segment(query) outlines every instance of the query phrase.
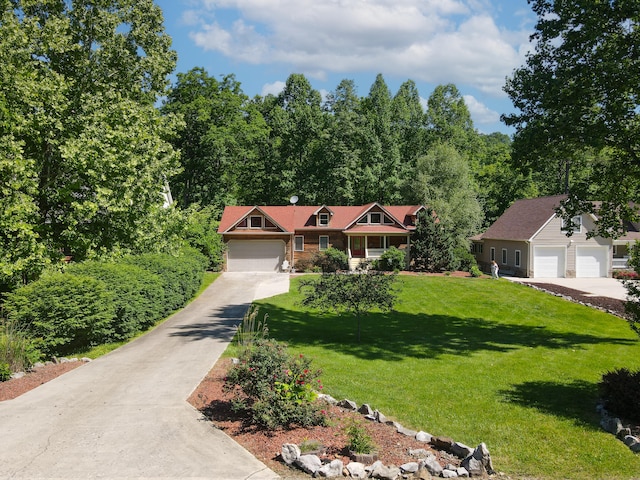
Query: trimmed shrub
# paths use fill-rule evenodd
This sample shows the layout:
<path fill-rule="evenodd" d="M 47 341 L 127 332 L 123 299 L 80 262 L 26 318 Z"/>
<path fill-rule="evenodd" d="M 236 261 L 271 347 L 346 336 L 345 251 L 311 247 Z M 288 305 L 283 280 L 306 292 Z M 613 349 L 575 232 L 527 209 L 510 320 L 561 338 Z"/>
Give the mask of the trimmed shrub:
<path fill-rule="evenodd" d="M 0 382 L 8 381 L 11 377 L 12 372 L 8 363 L 4 362 L 0 362 Z"/>
<path fill-rule="evenodd" d="M 377 269 L 384 271 L 400 271 L 406 269 L 406 257 L 405 252 L 397 248 L 392 246 L 383 253 L 376 263 Z"/>
<path fill-rule="evenodd" d="M 192 249 L 183 249 L 180 255 L 174 256 L 167 254 L 147 254 L 125 257 L 123 262 L 141 267 L 159 276 L 163 285 L 165 305 L 164 314 L 169 313 L 183 306 L 196 293 L 200 286 L 207 261 L 203 255 Z"/>
<path fill-rule="evenodd" d="M 310 272 L 313 270 L 314 264 L 312 260 L 310 259 L 301 259 L 297 260 L 294 267 L 296 271 L 301 272 Z"/>
<path fill-rule="evenodd" d="M 331 247 L 326 250 L 319 252 L 314 255 L 313 264 L 320 267 L 322 272 L 335 272 L 339 270 L 344 270 L 348 269 L 348 258 L 347 253 L 341 250 Z"/>
<path fill-rule="evenodd" d="M 640 421 L 640 370 L 634 372 L 624 368 L 605 373 L 602 377 L 599 387 L 600 394 L 606 409 L 615 414 L 629 420 Z"/>
<path fill-rule="evenodd" d="M 458 269 L 464 271 L 470 272 L 473 267 L 478 267 L 477 262 L 473 254 L 467 248 L 463 247 L 457 247 L 454 251 L 454 262 L 452 262 L 456 264 L 451 267 L 453 269 Z"/>
<path fill-rule="evenodd" d="M 111 324 L 115 311 L 113 295 L 103 282 L 87 276 L 56 272 L 48 274 L 8 295 L 5 305 L 9 320 L 15 323 L 16 327 L 23 330 L 30 337 L 36 339 L 38 348 L 46 355 L 63 355 L 105 342 L 113 335 Z"/>
<path fill-rule="evenodd" d="M 115 314 L 112 321 L 113 339 L 122 340 L 129 338 L 152 325 L 163 316 L 165 310 L 164 293 L 162 282 L 159 276 L 141 267 L 125 263 L 108 263 L 96 261 L 89 261 L 84 263 L 70 265 L 67 270 L 68 273 L 85 275 L 104 282 L 107 288 L 113 295 Z"/>
<path fill-rule="evenodd" d="M 469 271 L 472 277 L 481 277 L 482 275 L 482 273 L 477 265 L 473 265 Z"/>
<path fill-rule="evenodd" d="M 272 429 L 289 427 L 295 425 L 304 426 L 323 425 L 327 420 L 316 401 L 315 389 L 323 388 L 318 378 L 321 372 L 312 370 L 310 360 L 302 355 L 291 357 L 286 350 L 286 345 L 272 340 L 259 339 L 253 345 L 242 352 L 239 364 L 233 366 L 227 373 L 223 390 L 232 396 L 232 405 L 236 411 L 246 411 L 250 416 L 252 423 L 262 428 Z"/>

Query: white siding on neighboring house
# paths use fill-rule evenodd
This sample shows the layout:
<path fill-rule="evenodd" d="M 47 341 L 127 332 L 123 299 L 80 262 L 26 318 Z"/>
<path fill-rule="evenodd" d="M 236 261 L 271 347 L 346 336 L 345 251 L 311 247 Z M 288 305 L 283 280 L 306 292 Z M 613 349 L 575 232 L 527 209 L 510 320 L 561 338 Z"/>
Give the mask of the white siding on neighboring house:
<path fill-rule="evenodd" d="M 227 271 L 232 272 L 278 272 L 285 258 L 285 243 L 281 240 L 230 240 L 228 243 L 227 258 Z"/>

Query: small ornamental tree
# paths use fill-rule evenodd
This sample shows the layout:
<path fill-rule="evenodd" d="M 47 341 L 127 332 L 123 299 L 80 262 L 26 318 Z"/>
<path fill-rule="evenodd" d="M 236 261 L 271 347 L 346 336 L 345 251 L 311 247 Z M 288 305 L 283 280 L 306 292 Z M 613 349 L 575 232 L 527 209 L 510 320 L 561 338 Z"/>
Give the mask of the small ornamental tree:
<path fill-rule="evenodd" d="M 625 309 L 628 315 L 627 321 L 628 321 L 632 329 L 640 336 L 640 281 L 631 279 L 622 281 L 627 291 L 627 301 L 625 304 Z M 638 274 L 640 274 L 640 242 L 636 242 L 630 249 L 629 266 Z"/>
<path fill-rule="evenodd" d="M 397 300 L 397 293 L 394 287 L 396 275 L 391 275 L 374 271 L 355 274 L 342 273 L 330 274 L 324 274 L 318 279 L 302 279 L 298 289 L 305 295 L 301 302 L 303 306 L 318 308 L 325 311 L 330 311 L 350 313 L 357 318 L 357 340 L 360 341 L 361 333 L 361 318 L 370 311 L 377 308 L 383 311 L 390 311 Z"/>
<path fill-rule="evenodd" d="M 425 270 L 431 272 L 437 272 L 450 268 L 454 260 L 455 256 L 454 252 L 456 243 L 454 238 L 448 230 L 446 226 L 435 214 L 430 208 L 418 214 L 415 233 L 412 237 L 411 251 L 411 255 L 413 262 L 413 268 L 417 270 Z"/>

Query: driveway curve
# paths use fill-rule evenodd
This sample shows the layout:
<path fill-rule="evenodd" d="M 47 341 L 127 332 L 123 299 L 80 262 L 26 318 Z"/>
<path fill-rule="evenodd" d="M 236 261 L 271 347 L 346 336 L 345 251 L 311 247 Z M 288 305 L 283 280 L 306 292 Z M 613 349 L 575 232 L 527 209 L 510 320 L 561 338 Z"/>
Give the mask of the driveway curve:
<path fill-rule="evenodd" d="M 223 352 L 232 338 L 237 324 L 252 301 L 288 291 L 289 280 L 286 274 L 223 274 L 197 299 L 152 331 L 123 347 L 12 400 L 0 402 L 0 479 L 209 479 L 222 480 L 247 479 L 258 480 L 278 478 L 276 474 L 204 419 L 186 400 Z"/>

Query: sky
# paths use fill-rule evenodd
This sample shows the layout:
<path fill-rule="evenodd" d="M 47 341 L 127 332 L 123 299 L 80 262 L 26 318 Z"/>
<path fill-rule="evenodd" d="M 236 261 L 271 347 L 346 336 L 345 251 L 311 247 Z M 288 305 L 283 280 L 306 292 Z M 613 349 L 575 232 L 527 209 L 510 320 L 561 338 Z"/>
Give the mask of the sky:
<path fill-rule="evenodd" d="M 171 36 L 178 55 L 177 72 L 184 73 L 195 67 L 203 67 L 209 75 L 218 78 L 233 73 L 249 97 L 279 93 L 291 73 L 302 73 L 323 96 L 333 91 L 343 79 L 353 80 L 361 97 L 368 94 L 377 74 L 382 74 L 393 96 L 404 81 L 411 80 L 415 82 L 424 104 L 436 86 L 453 83 L 464 97 L 476 129 L 482 133 L 501 132 L 509 134 L 514 132 L 500 121 L 500 114 L 514 112 L 513 105 L 502 89 L 506 78 L 524 62 L 536 18 L 526 0 L 155 0 L 164 13 L 166 31 Z"/>

